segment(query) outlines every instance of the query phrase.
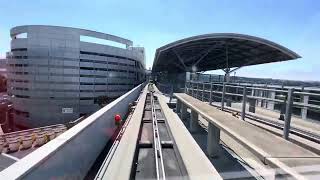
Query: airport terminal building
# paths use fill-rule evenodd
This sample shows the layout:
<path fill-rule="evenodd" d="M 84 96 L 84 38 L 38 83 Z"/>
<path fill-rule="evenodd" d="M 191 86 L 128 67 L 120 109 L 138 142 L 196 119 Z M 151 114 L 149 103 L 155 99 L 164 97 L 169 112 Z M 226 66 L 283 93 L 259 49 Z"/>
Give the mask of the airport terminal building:
<path fill-rule="evenodd" d="M 15 114 L 15 124 L 22 127 L 34 127 L 59 123 L 65 123 L 94 112 L 101 107 L 101 101 L 108 102 L 120 96 L 137 85 L 145 80 L 145 59 L 144 48 L 140 47 L 133 47 L 132 41 L 119 37 L 99 32 L 75 28 L 52 26 L 32 25 L 15 27 L 11 29 L 11 52 L 7 54 L 8 64 L 8 93 L 11 97 Z M 83 37 L 96 38 L 114 42 L 122 45 L 125 47 L 119 47 L 103 44 L 82 41 Z"/>

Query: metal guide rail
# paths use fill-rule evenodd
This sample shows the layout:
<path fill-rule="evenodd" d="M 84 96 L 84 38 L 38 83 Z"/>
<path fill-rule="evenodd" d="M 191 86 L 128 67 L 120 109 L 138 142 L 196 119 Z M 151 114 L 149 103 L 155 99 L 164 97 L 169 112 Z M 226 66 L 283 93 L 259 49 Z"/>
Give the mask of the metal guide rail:
<path fill-rule="evenodd" d="M 179 177 L 179 179 L 187 178 L 186 175 L 186 171 L 178 151 L 176 150 L 174 141 L 166 124 L 166 120 L 159 104 L 158 97 L 153 94 L 153 87 L 149 85 L 145 104 L 144 113 L 140 129 L 136 152 L 132 170 L 132 179 L 166 179 L 175 178 Z"/>

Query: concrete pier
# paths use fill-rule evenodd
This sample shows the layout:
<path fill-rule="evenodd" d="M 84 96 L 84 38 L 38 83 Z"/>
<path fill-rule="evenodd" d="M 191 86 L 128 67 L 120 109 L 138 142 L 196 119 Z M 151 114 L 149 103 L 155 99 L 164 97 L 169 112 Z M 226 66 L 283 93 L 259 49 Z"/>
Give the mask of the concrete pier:
<path fill-rule="evenodd" d="M 180 116 L 181 120 L 185 120 L 187 117 L 187 106 L 185 104 L 181 104 L 181 115 Z"/>
<path fill-rule="evenodd" d="M 218 154 L 220 138 L 220 129 L 213 125 L 214 124 L 208 123 L 208 129 L 207 146 L 207 151 L 209 156 L 212 157 L 216 157 Z"/>
<path fill-rule="evenodd" d="M 268 101 L 267 104 L 267 109 L 271 110 L 275 110 L 274 109 L 275 102 L 271 101 Z M 276 95 L 277 94 L 273 91 L 269 91 L 269 98 L 274 99 L 275 99 Z"/>
<path fill-rule="evenodd" d="M 198 118 L 198 113 L 196 111 L 192 110 L 191 111 L 190 126 L 189 125 L 190 131 L 194 133 L 198 131 L 199 127 Z"/>
<path fill-rule="evenodd" d="M 178 115 L 181 111 L 181 101 L 177 100 L 176 107 L 176 112 Z"/>
<path fill-rule="evenodd" d="M 308 110 L 307 107 L 302 107 L 301 110 L 301 115 L 302 119 L 306 120 L 307 118 L 307 114 Z M 304 104 L 308 104 L 309 100 L 309 95 L 303 95 L 302 98 Z"/>
<path fill-rule="evenodd" d="M 256 101 L 255 99 L 248 99 L 249 105 L 249 112 L 255 113 Z"/>

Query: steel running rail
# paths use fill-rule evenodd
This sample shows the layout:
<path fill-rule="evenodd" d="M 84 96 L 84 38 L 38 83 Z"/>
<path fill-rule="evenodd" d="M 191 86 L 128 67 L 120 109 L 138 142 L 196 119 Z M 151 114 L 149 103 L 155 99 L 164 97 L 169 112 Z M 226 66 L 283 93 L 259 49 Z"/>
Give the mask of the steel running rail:
<path fill-rule="evenodd" d="M 152 116 L 153 132 L 154 144 L 155 160 L 156 166 L 156 170 L 157 180 L 161 179 L 164 180 L 166 179 L 162 153 L 161 142 L 159 134 L 159 132 L 157 120 L 157 116 L 156 116 L 154 100 L 153 92 L 151 90 L 151 98 Z M 160 163 L 159 161 L 160 159 Z"/>

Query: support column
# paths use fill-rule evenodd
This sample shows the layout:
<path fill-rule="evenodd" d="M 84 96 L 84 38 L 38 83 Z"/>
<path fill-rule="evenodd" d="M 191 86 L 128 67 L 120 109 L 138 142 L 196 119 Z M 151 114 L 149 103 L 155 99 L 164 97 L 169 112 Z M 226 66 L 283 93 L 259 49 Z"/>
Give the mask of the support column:
<path fill-rule="evenodd" d="M 226 100 L 226 106 L 231 107 L 232 103 L 230 99 Z M 231 95 L 230 98 L 232 98 Z"/>
<path fill-rule="evenodd" d="M 306 120 L 307 118 L 307 114 L 308 110 L 307 107 L 302 107 L 301 110 L 301 115 L 302 119 Z M 303 95 L 302 99 L 303 97 L 303 102 L 304 104 L 308 104 L 309 100 L 309 95 Z"/>
<path fill-rule="evenodd" d="M 191 108 L 191 113 L 190 124 L 189 129 L 190 127 L 190 132 L 194 133 L 198 131 L 199 127 L 198 118 L 198 113 L 192 109 Z"/>
<path fill-rule="evenodd" d="M 194 97 L 194 83 L 191 82 L 192 93 L 192 97 Z"/>
<path fill-rule="evenodd" d="M 184 91 L 185 94 L 188 94 L 187 82 L 185 82 Z"/>
<path fill-rule="evenodd" d="M 199 83 L 197 83 L 197 90 L 196 95 L 196 99 L 198 99 L 199 95 Z"/>
<path fill-rule="evenodd" d="M 256 99 L 250 99 L 252 98 L 248 99 L 249 105 L 249 112 L 255 113 L 256 101 Z"/>
<path fill-rule="evenodd" d="M 283 132 L 283 137 L 287 140 L 288 140 L 290 129 L 291 117 L 292 113 L 293 97 L 293 93 L 294 89 L 288 89 L 288 97 L 286 106 L 285 121 Z"/>
<path fill-rule="evenodd" d="M 256 90 L 252 89 L 251 94 L 251 96 L 254 96 L 255 95 L 255 91 Z"/>
<path fill-rule="evenodd" d="M 181 120 L 185 120 L 187 117 L 187 105 L 182 103 L 181 106 L 181 113 L 180 118 Z"/>
<path fill-rule="evenodd" d="M 225 83 L 223 83 L 222 95 L 221 104 L 221 110 L 225 109 L 224 108 L 225 96 L 225 91 L 226 91 L 225 87 Z"/>
<path fill-rule="evenodd" d="M 263 100 L 257 100 L 259 101 L 258 106 L 263 107 Z M 259 97 L 263 97 L 263 91 L 261 90 L 257 91 L 259 92 Z"/>
<path fill-rule="evenodd" d="M 287 96 L 285 96 L 283 97 L 283 101 L 284 102 L 280 103 L 280 115 L 279 120 L 284 120 L 284 116 L 286 108 L 286 104 Z"/>
<path fill-rule="evenodd" d="M 202 94 L 202 100 L 204 103 L 204 99 L 205 87 L 205 83 L 203 83 Z"/>
<path fill-rule="evenodd" d="M 238 94 L 239 92 L 239 88 L 237 87 L 235 87 L 235 93 Z M 239 99 L 238 95 L 237 97 L 236 95 L 235 100 L 238 101 Z"/>
<path fill-rule="evenodd" d="M 181 102 L 178 98 L 177 100 L 176 107 L 176 112 L 178 115 L 181 111 Z"/>
<path fill-rule="evenodd" d="M 207 152 L 210 157 L 215 157 L 218 155 L 220 144 L 219 146 L 220 138 L 220 129 L 213 125 L 214 124 L 208 123 L 208 127 L 207 144 Z"/>
<path fill-rule="evenodd" d="M 246 91 L 246 86 L 244 86 L 243 91 L 243 99 L 242 104 L 241 119 L 244 120 L 245 120 L 245 116 L 246 106 L 247 97 L 245 96 L 247 96 Z"/>
<path fill-rule="evenodd" d="M 209 103 L 211 106 L 212 103 L 212 93 L 213 89 L 213 85 L 211 82 L 210 87 Z M 210 77 L 211 77 L 211 76 L 210 75 Z"/>
<path fill-rule="evenodd" d="M 173 85 L 169 88 L 171 88 L 170 91 L 170 99 L 169 101 L 170 103 L 173 97 L 173 92 L 174 90 Z"/>
<path fill-rule="evenodd" d="M 268 101 L 267 104 L 267 109 L 271 110 L 275 110 L 274 109 L 275 102 L 273 101 Z M 274 91 L 269 91 L 269 96 L 271 99 L 275 99 L 276 95 L 276 92 Z"/>

